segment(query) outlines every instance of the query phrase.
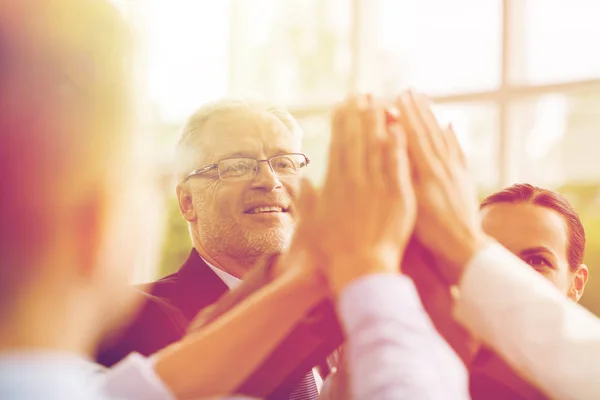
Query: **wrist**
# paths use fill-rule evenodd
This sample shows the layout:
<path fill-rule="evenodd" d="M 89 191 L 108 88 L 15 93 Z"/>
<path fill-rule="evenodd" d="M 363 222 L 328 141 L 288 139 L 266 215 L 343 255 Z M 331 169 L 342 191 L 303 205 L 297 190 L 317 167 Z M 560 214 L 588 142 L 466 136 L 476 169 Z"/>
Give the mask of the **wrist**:
<path fill-rule="evenodd" d="M 332 260 L 331 265 L 327 268 L 329 285 L 335 297 L 338 297 L 348 285 L 361 278 L 377 274 L 394 274 L 399 272 L 399 260 L 395 257 L 377 257 L 370 255 L 358 255 L 354 254 Z"/>
<path fill-rule="evenodd" d="M 447 267 L 442 270 L 442 272 L 449 284 L 454 285 L 458 284 L 466 267 L 476 254 L 486 246 L 493 242 L 493 239 L 481 232 L 457 239 L 454 244 L 452 255 L 448 257 L 446 257 L 448 262 Z"/>
<path fill-rule="evenodd" d="M 284 259 L 283 261 L 289 261 L 287 270 L 281 270 L 280 276 L 277 279 L 281 281 L 290 288 L 291 292 L 298 293 L 302 293 L 304 301 L 311 303 L 315 303 L 324 299 L 327 295 L 328 289 L 326 280 L 321 270 L 315 265 L 315 261 L 311 258 L 304 255 L 298 255 L 298 257 Z"/>

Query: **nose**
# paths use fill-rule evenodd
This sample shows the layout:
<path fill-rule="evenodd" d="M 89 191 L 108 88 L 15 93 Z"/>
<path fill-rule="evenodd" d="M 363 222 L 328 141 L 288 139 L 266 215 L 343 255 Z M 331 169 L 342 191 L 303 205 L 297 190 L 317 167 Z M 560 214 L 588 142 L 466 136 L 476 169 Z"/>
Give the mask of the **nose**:
<path fill-rule="evenodd" d="M 265 161 L 259 161 L 256 174 L 257 175 L 253 178 L 252 185 L 253 188 L 262 189 L 266 191 L 270 191 L 282 187 L 281 182 L 271 167 L 268 161 L 264 160 Z"/>

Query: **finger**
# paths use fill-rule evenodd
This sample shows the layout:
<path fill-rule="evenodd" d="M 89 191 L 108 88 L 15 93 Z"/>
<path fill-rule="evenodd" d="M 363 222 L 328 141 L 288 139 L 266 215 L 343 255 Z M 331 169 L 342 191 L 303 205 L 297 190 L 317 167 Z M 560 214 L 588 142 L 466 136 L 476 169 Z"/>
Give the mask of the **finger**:
<path fill-rule="evenodd" d="M 465 154 L 459 142 L 456 134 L 452 125 L 450 123 L 445 131 L 445 136 L 447 136 L 447 140 L 449 147 L 449 151 L 451 155 L 461 163 L 461 165 L 466 167 L 467 163 L 467 159 Z"/>
<path fill-rule="evenodd" d="M 329 187 L 337 179 L 342 176 L 347 162 L 343 148 L 345 119 L 345 103 L 336 108 L 333 113 L 331 127 L 330 143 L 329 148 L 328 166 L 325 181 L 325 187 Z"/>
<path fill-rule="evenodd" d="M 364 117 L 366 144 L 365 164 L 366 178 L 373 186 L 379 190 L 384 190 L 386 185 L 384 174 L 386 173 L 385 168 L 384 156 L 382 152 L 385 139 L 388 134 L 384 120 L 385 116 L 383 108 L 379 106 L 372 105 Z"/>
<path fill-rule="evenodd" d="M 400 121 L 400 114 L 399 110 L 395 107 L 387 107 L 385 110 L 386 124 L 389 124 Z"/>
<path fill-rule="evenodd" d="M 429 134 L 428 136 L 432 146 L 439 158 L 446 158 L 449 146 L 447 142 L 446 136 L 443 131 L 432 110 L 432 103 L 425 95 L 421 94 L 412 93 L 412 100 L 416 107 L 417 112 L 421 121 Z"/>
<path fill-rule="evenodd" d="M 444 160 L 447 158 L 448 152 L 446 141 L 442 130 L 431 109 L 431 102 L 424 95 L 411 92 L 409 92 L 409 98 L 418 120 L 419 120 L 431 149 L 437 160 Z"/>
<path fill-rule="evenodd" d="M 398 142 L 397 149 L 398 147 L 398 165 L 396 169 L 397 177 L 392 178 L 398 180 L 400 184 L 401 195 L 407 199 L 410 196 L 414 195 L 411 166 L 408 154 L 407 143 L 407 135 L 401 125 L 397 124 L 396 123 L 395 132 Z"/>
<path fill-rule="evenodd" d="M 382 162 L 382 175 L 384 178 L 386 187 L 389 193 L 394 196 L 399 196 L 402 192 L 401 187 L 402 183 L 400 179 L 401 174 L 400 169 L 402 165 L 406 160 L 403 162 L 402 158 L 406 156 L 405 136 L 400 124 L 390 124 L 388 127 L 387 138 L 383 141 Z"/>
<path fill-rule="evenodd" d="M 349 100 L 345 118 L 344 119 L 344 141 L 347 158 L 347 163 L 344 175 L 348 181 L 358 185 L 363 185 L 365 182 L 365 167 L 366 160 L 365 155 L 365 136 L 363 120 L 363 114 L 366 110 L 365 97 L 360 96 L 354 96 Z"/>
<path fill-rule="evenodd" d="M 402 125 L 406 135 L 407 149 L 414 169 L 417 176 L 424 174 L 430 174 L 432 170 L 432 166 L 437 162 L 435 155 L 432 149 L 425 130 L 420 121 L 417 113 L 407 92 L 404 92 L 396 101 L 396 105 L 400 112 Z"/>

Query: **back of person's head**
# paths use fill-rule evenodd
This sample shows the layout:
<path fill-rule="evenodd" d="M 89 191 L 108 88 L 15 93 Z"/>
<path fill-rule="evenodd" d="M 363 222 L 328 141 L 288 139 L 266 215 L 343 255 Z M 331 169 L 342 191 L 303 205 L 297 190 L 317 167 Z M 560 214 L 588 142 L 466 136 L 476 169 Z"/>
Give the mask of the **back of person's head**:
<path fill-rule="evenodd" d="M 560 194 L 554 191 L 527 184 L 514 184 L 495 193 L 485 198 L 481 204 L 480 208 L 483 209 L 494 204 L 503 203 L 528 203 L 533 204 L 551 209 L 562 215 L 568 227 L 568 245 L 567 254 L 570 270 L 576 270 L 583 262 L 586 238 L 584 228 L 578 214 L 566 199 Z"/>
<path fill-rule="evenodd" d="M 35 1 L 0 1 L 0 114 L 0 180 L 2 187 L 0 214 L 0 316 L 7 317 L 14 312 L 10 307 L 32 300 L 39 289 L 64 290 L 66 284 L 100 283 L 108 288 L 117 275 L 107 267 L 126 237 L 116 231 L 117 224 L 122 224 L 124 199 L 131 184 L 128 151 L 131 144 L 131 102 L 129 66 L 132 43 L 130 33 L 117 10 L 105 0 L 69 0 Z M 125 251 L 118 267 L 127 271 L 129 261 Z M 105 293 L 107 303 L 120 296 L 116 293 Z"/>

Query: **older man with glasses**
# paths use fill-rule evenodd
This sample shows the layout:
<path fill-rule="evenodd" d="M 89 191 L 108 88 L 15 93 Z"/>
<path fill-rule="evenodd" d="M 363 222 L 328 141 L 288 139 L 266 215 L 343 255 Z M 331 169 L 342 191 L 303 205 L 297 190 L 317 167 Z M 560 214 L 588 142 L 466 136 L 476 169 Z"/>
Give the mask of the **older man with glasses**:
<path fill-rule="evenodd" d="M 193 245 L 190 255 L 179 271 L 143 288 L 147 299 L 144 309 L 128 330 L 100 354 L 99 361 L 109 366 L 132 351 L 151 354 L 182 337 L 198 313 L 241 284 L 248 286 L 248 272 L 267 256 L 284 252 L 288 247 L 295 225 L 294 199 L 299 188 L 301 171 L 309 164 L 309 158 L 300 152 L 302 132 L 296 121 L 286 110 L 253 101 L 225 99 L 204 106 L 191 116 L 183 128 L 177 148 L 177 171 L 179 183 L 176 189 L 180 213 L 188 223 Z M 318 340 L 311 340 L 313 347 L 303 349 L 297 342 L 273 356 L 269 374 L 239 391 L 250 395 L 267 396 L 271 399 L 317 399 L 320 375 L 305 364 L 301 372 L 291 373 L 296 366 L 277 366 L 296 358 L 300 359 L 313 351 Z M 246 291 L 244 296 L 270 281 L 264 274 L 250 290 L 240 288 L 230 294 Z M 304 301 L 300 295 L 298 301 Z"/>

